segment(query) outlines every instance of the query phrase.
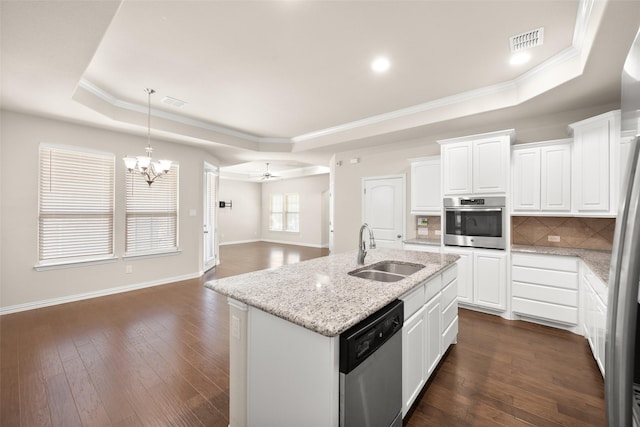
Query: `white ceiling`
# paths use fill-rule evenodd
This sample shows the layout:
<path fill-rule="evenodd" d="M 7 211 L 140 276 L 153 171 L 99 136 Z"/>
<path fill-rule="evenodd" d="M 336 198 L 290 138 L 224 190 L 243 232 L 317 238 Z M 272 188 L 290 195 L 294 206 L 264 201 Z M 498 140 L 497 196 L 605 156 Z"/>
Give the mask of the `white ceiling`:
<path fill-rule="evenodd" d="M 449 131 L 496 111 L 504 117 L 544 114 L 619 101 L 619 80 L 623 59 L 640 24 L 640 2 L 635 0 L 585 1 L 570 0 L 452 1 L 63 1 L 40 2 L 2 0 L 1 108 L 142 134 L 146 131 L 146 87 L 154 88 L 152 137 L 205 147 L 218 157 L 231 175 L 250 175 L 269 161 L 273 171 L 310 170 L 309 165 L 326 165 L 333 152 Z M 544 26 L 544 45 L 531 49 L 532 61 L 522 66 L 509 66 L 509 36 Z M 388 55 L 392 65 L 385 74 L 374 74 L 368 64 L 378 55 Z M 182 109 L 160 103 L 165 95 L 188 102 Z"/>

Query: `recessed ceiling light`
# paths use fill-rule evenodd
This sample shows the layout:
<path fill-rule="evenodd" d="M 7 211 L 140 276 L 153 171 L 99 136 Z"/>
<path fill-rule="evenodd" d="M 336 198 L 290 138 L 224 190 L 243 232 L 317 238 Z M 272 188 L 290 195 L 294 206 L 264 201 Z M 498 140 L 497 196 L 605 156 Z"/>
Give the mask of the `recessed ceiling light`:
<path fill-rule="evenodd" d="M 518 65 L 525 63 L 531 59 L 531 54 L 527 52 L 520 52 L 513 54 L 510 59 L 510 64 L 515 66 Z"/>
<path fill-rule="evenodd" d="M 387 71 L 390 67 L 390 62 L 388 58 L 384 57 L 377 57 L 371 64 L 371 66 L 372 70 L 378 73 L 381 73 Z"/>

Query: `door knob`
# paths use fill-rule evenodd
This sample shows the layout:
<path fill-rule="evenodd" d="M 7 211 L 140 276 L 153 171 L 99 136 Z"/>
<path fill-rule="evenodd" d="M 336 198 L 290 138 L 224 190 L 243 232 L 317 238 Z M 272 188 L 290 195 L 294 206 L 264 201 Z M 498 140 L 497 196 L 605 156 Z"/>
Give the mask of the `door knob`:
<path fill-rule="evenodd" d="M 401 235 L 397 235 L 397 237 L 399 240 L 402 236 Z"/>

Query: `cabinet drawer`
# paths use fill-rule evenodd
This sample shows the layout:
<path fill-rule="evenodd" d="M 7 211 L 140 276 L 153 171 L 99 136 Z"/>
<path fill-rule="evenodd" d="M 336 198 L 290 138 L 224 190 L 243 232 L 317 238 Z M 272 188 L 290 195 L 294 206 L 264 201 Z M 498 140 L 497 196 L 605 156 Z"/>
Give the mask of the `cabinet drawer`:
<path fill-rule="evenodd" d="M 443 311 L 442 316 L 442 331 L 443 333 L 457 316 L 458 310 L 457 300 L 453 300 Z"/>
<path fill-rule="evenodd" d="M 404 303 L 404 321 L 405 321 L 421 308 L 424 304 L 424 297 L 425 285 L 420 285 L 402 296 L 400 298 Z"/>
<path fill-rule="evenodd" d="M 458 317 L 455 317 L 447 329 L 443 332 L 442 337 L 442 353 L 446 352 L 449 346 L 457 341 L 458 327 Z"/>
<path fill-rule="evenodd" d="M 578 258 L 571 256 L 552 255 L 534 254 L 512 253 L 512 265 L 545 269 L 572 272 L 577 273 L 578 269 Z"/>
<path fill-rule="evenodd" d="M 457 277 L 457 276 L 458 269 L 457 264 L 454 264 L 442 273 L 442 285 L 446 287 L 447 285 Z"/>
<path fill-rule="evenodd" d="M 546 286 L 540 286 L 535 284 L 518 282 L 514 281 L 512 284 L 512 296 L 527 299 L 574 307 L 578 307 L 578 292 L 575 290 L 562 289 Z"/>
<path fill-rule="evenodd" d="M 424 298 L 423 303 L 425 303 L 432 299 L 436 295 L 440 292 L 442 285 L 442 275 L 438 274 L 437 276 L 432 278 L 426 282 L 425 287 L 425 294 Z"/>
<path fill-rule="evenodd" d="M 551 286 L 573 290 L 578 290 L 578 274 L 573 272 L 551 270 L 536 268 L 517 266 L 512 266 L 512 280 L 515 281 Z"/>
<path fill-rule="evenodd" d="M 451 282 L 443 289 L 442 294 L 442 303 L 444 307 L 448 306 L 452 301 L 456 299 L 458 291 L 458 283 L 457 278 Z"/>
<path fill-rule="evenodd" d="M 512 301 L 512 311 L 516 313 L 567 324 L 576 325 L 578 320 L 578 309 L 573 307 L 562 306 L 545 302 L 531 300 L 514 297 Z"/>

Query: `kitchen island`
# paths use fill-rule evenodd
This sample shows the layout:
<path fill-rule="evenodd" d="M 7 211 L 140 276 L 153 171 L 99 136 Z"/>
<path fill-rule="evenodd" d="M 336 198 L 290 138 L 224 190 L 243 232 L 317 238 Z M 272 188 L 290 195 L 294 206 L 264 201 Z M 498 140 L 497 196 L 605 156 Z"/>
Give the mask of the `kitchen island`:
<path fill-rule="evenodd" d="M 338 366 L 340 334 L 397 298 L 407 299 L 406 304 L 410 308 L 425 303 L 426 293 L 440 292 L 442 274 L 456 262 L 458 256 L 387 249 L 370 250 L 364 264 L 369 265 L 386 260 L 423 264 L 424 268 L 396 282 L 381 282 L 352 276 L 347 273 L 359 268 L 355 252 L 334 255 L 275 268 L 207 282 L 205 286 L 229 297 L 230 311 L 230 427 L 259 425 L 299 425 L 338 426 L 339 378 Z M 426 291 L 426 283 L 438 283 L 431 291 Z"/>

